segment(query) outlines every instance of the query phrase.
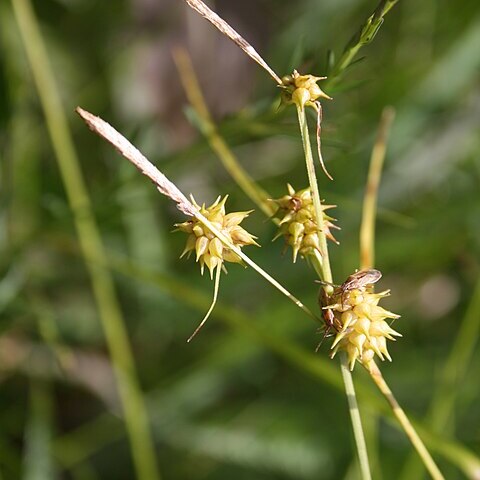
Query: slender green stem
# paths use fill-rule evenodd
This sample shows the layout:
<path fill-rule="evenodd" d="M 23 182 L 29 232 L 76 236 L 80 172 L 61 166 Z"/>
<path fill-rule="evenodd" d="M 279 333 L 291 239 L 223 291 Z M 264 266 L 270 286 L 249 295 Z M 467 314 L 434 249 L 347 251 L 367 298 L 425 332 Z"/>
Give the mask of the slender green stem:
<path fill-rule="evenodd" d="M 390 128 L 394 118 L 395 112 L 392 107 L 386 107 L 383 111 L 377 136 L 371 156 L 368 176 L 363 203 L 361 227 L 360 228 L 360 268 L 363 269 L 373 268 L 375 261 L 375 223 L 377 207 L 377 198 L 381 175 L 386 152 L 387 139 Z"/>
<path fill-rule="evenodd" d="M 362 480 L 369 480 L 371 477 L 368 462 L 368 458 L 366 446 L 358 410 L 353 380 L 350 370 L 344 367 L 342 360 L 342 375 L 351 415 L 352 425 L 354 433 L 355 443 L 359 459 L 361 469 Z M 307 122 L 305 113 L 305 109 L 297 105 L 297 111 L 305 157 L 308 177 L 313 200 L 316 224 L 320 227 L 324 226 L 324 217 L 316 175 Z M 321 279 L 329 284 L 333 284 L 333 279 L 331 269 L 326 235 L 321 228 L 319 228 L 318 234 L 320 247 L 320 255 L 310 256 L 314 263 L 316 270 L 321 272 Z M 327 292 L 333 288 L 328 285 L 324 286 Z M 354 413 L 354 406 L 356 409 Z"/>
<path fill-rule="evenodd" d="M 48 381 L 34 378 L 31 378 L 29 395 L 30 397 L 30 417 L 26 425 L 24 442 L 25 440 L 22 474 L 22 480 L 48 479 L 57 477 L 55 465 L 52 453 L 52 437 L 54 429 L 54 423 L 53 392 L 52 386 Z"/>
<path fill-rule="evenodd" d="M 12 0 L 14 12 L 32 71 L 46 119 L 47 125 L 75 222 L 80 243 L 90 276 L 114 369 L 122 403 L 135 466 L 139 480 L 153 480 L 161 478 L 157 468 L 153 441 L 149 431 L 147 415 L 137 377 L 132 353 L 111 274 L 105 266 L 105 250 L 92 212 L 91 205 L 67 121 L 47 54 L 34 12 L 29 0 Z"/>
<path fill-rule="evenodd" d="M 442 474 L 419 436 L 403 410 L 398 403 L 392 392 L 385 381 L 378 367 L 373 360 L 369 364 L 367 369 L 375 383 L 390 405 L 395 416 L 413 445 L 433 480 L 445 480 Z"/>
<path fill-rule="evenodd" d="M 315 167 L 310 140 L 307 121 L 305 113 L 305 109 L 297 105 L 297 111 L 305 157 L 308 178 L 313 200 L 316 224 L 320 227 L 318 234 L 320 246 L 322 280 L 326 282 L 332 283 L 332 276 L 328 251 L 327 240 L 326 236 L 321 227 L 324 223 L 324 217 L 315 169 Z"/>
<path fill-rule="evenodd" d="M 354 388 L 352 376 L 350 371 L 346 354 L 342 351 L 341 358 L 341 370 L 347 396 L 350 414 L 359 460 L 362 479 L 372 479 L 371 475 L 367 450 L 364 434 L 361 421 L 360 414 Z"/>

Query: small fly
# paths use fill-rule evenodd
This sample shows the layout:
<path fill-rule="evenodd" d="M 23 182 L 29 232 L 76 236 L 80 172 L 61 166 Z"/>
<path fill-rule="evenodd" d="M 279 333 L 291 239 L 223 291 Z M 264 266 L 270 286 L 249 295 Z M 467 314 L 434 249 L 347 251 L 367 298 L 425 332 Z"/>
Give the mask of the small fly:
<path fill-rule="evenodd" d="M 363 269 L 352 274 L 340 285 L 333 285 L 329 283 L 321 281 L 316 282 L 329 285 L 336 287 L 333 295 L 337 294 L 341 294 L 342 306 L 344 302 L 344 295 L 353 290 L 362 290 L 369 286 L 378 282 L 381 278 L 382 274 L 379 270 L 373 269 Z M 322 309 L 322 316 L 325 323 L 323 338 L 317 346 L 315 350 L 317 352 L 325 339 L 329 334 L 332 329 L 339 331 L 341 327 L 337 323 L 332 310 L 328 308 L 324 308 L 329 304 L 330 299 L 322 288 L 319 297 L 319 302 Z"/>
<path fill-rule="evenodd" d="M 379 270 L 373 269 L 364 269 L 356 272 L 350 275 L 343 284 L 338 287 L 338 289 L 342 294 L 350 291 L 356 289 L 361 289 L 374 284 L 378 282 L 382 276 L 382 274 Z"/>
<path fill-rule="evenodd" d="M 367 286 L 372 285 L 378 282 L 382 276 L 382 274 L 379 270 L 373 269 L 363 269 L 365 270 L 360 270 L 352 274 L 347 278 L 345 282 L 336 289 L 336 293 L 341 293 L 342 305 L 343 306 L 345 294 L 353 290 L 364 290 Z"/>

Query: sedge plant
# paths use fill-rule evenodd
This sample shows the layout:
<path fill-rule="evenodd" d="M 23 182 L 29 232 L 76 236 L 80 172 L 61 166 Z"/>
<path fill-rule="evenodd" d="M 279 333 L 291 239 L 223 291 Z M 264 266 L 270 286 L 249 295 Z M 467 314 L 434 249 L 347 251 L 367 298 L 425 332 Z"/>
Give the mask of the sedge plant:
<path fill-rule="evenodd" d="M 389 390 L 374 360 L 374 356 L 391 359 L 387 347 L 387 340 L 392 340 L 401 335 L 392 328 L 386 320 L 400 317 L 378 305 L 381 299 L 390 294 L 388 290 L 377 294 L 373 293 L 373 282 L 368 281 L 369 268 L 373 266 L 375 199 L 385 152 L 385 140 L 392 114 L 387 110 L 372 157 L 371 168 L 364 205 L 365 218 L 362 223 L 361 242 L 361 271 L 350 276 L 340 287 L 334 288 L 328 252 L 327 238 L 336 242 L 330 229 L 337 228 L 325 211 L 333 206 L 322 205 L 312 152 L 305 109 L 313 108 L 317 115 L 316 133 L 318 159 L 325 174 L 330 180 L 334 180 L 326 169 L 322 156 L 320 140 L 322 115 L 321 99 L 332 99 L 317 85 L 327 77 L 299 74 L 295 69 L 292 74 L 280 78 L 247 41 L 200 0 L 185 0 L 188 4 L 240 47 L 248 55 L 266 70 L 282 90 L 282 101 L 296 107 L 305 156 L 309 187 L 297 193 L 289 184 L 288 195 L 276 201 L 279 211 L 283 211 L 279 235 L 285 236 L 287 245 L 292 246 L 294 262 L 299 254 L 313 263 L 324 286 L 320 299 L 326 331 L 333 327 L 338 331 L 333 344 L 332 357 L 341 349 L 346 353 L 351 371 L 358 360 L 365 367 L 389 402 L 394 412 L 420 455 L 433 478 L 443 478 L 428 452 Z M 397 2 L 389 1 L 381 3 L 349 44 L 333 71 L 333 81 L 337 80 L 340 75 L 351 62 L 362 46 L 372 41 L 383 21 L 384 16 Z M 354 412 L 359 412 L 354 401 L 350 406 L 358 454 L 363 478 L 371 478 L 360 419 Z M 343 375 L 349 399 L 355 399 L 353 384 L 346 369 L 342 368 Z M 345 356 L 341 363 L 345 366 Z"/>
<path fill-rule="evenodd" d="M 213 309 L 217 299 L 221 275 L 226 263 L 242 263 L 254 269 L 313 319 L 324 324 L 324 337 L 335 331 L 331 357 L 340 352 L 342 374 L 347 395 L 362 479 L 371 479 L 368 456 L 351 373 L 356 363 L 360 363 L 367 371 L 389 403 L 395 415 L 423 461 L 432 478 L 440 480 L 443 476 L 387 385 L 374 358 L 391 360 L 386 341 L 401 336 L 387 321 L 400 317 L 380 306 L 380 301 L 389 294 L 388 290 L 378 293 L 374 293 L 374 285 L 382 274 L 373 268 L 373 243 L 375 196 L 385 149 L 385 141 L 376 144 L 384 147 L 374 151 L 370 181 L 376 180 L 375 188 L 369 188 L 365 201 L 365 220 L 362 232 L 362 252 L 370 252 L 369 260 L 362 260 L 361 269 L 354 272 L 340 285 L 333 282 L 328 246 L 328 239 L 338 245 L 332 231 L 337 228 L 335 219 L 325 212 L 335 206 L 324 203 L 321 197 L 307 119 L 306 109 L 311 108 L 316 112 L 316 150 L 319 164 L 328 180 L 334 180 L 325 167 L 321 150 L 322 100 L 331 98 L 317 83 L 327 77 L 299 73 L 295 69 L 292 74 L 281 77 L 268 65 L 248 42 L 200 0 L 185 0 L 189 5 L 214 25 L 268 72 L 280 89 L 282 103 L 295 106 L 305 158 L 308 186 L 298 191 L 289 184 L 287 192 L 283 197 L 272 201 L 269 208 L 263 191 L 256 187 L 250 177 L 237 166 L 233 158 L 229 158 L 228 168 L 236 175 L 238 182 L 264 212 L 276 211 L 275 220 L 279 227 L 278 237 L 285 237 L 286 247 L 291 247 L 294 261 L 300 256 L 310 262 L 318 274 L 321 285 L 319 299 L 319 315 L 315 314 L 241 250 L 246 246 L 257 245 L 256 238 L 240 225 L 251 212 L 247 211 L 226 213 L 227 197 L 219 197 L 212 205 L 198 204 L 193 198 L 189 199 L 155 167 L 124 137 L 105 121 L 80 108 L 76 110 L 91 129 L 108 141 L 154 183 L 158 190 L 176 203 L 179 210 L 189 217 L 175 227 L 188 236 L 183 255 L 194 254 L 203 274 L 206 266 L 214 282 L 213 301 L 204 318 L 188 340 L 192 339 L 205 323 Z M 203 114 L 209 139 L 222 157 L 228 150 L 215 130 L 204 107 Z M 373 32 L 367 39 L 372 39 L 380 25 L 384 14 L 397 2 L 382 2 L 381 8 L 368 20 Z M 337 67 L 337 76 L 352 59 L 358 49 L 354 49 L 352 54 Z M 361 34 L 362 44 L 369 42 Z"/>

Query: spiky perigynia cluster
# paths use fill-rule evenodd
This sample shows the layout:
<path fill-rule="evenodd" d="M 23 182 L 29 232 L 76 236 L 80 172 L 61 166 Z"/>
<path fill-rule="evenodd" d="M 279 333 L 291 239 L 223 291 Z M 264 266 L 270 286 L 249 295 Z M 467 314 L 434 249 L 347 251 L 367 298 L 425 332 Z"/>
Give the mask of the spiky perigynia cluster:
<path fill-rule="evenodd" d="M 202 275 L 206 264 L 212 278 L 215 268 L 219 268 L 226 262 L 241 263 L 240 257 L 234 252 L 223 245 L 223 243 L 198 220 L 194 218 L 185 222 L 175 225 L 178 230 L 188 234 L 187 242 L 181 257 L 190 255 L 194 250 L 196 257 L 196 261 L 200 263 Z M 228 195 L 221 199 L 220 195 L 213 204 L 208 207 L 204 204 L 200 207 L 192 197 L 192 203 L 199 209 L 200 213 L 204 216 L 228 238 L 236 246 L 240 248 L 246 245 L 255 245 L 259 246 L 255 241 L 256 238 L 239 225 L 252 211 L 234 212 L 226 214 L 225 205 Z"/>
<path fill-rule="evenodd" d="M 320 97 L 321 98 L 331 99 L 331 97 L 321 90 L 317 83 L 320 80 L 326 79 L 328 77 L 318 77 L 311 75 L 300 75 L 295 69 L 293 74 L 282 77 L 282 85 L 283 89 L 282 98 L 285 103 L 299 105 L 300 107 L 309 106 L 316 108 L 316 103 Z"/>
<path fill-rule="evenodd" d="M 331 228 L 338 229 L 340 228 L 331 222 L 336 220 L 324 213 L 324 224 L 320 230 L 317 225 L 311 192 L 309 188 L 297 191 L 288 183 L 288 194 L 278 199 L 272 200 L 277 204 L 278 208 L 277 215 L 281 216 L 279 231 L 274 239 L 284 236 L 286 240 L 286 244 L 292 247 L 293 253 L 293 262 L 296 262 L 298 254 L 304 257 L 315 254 L 315 250 L 321 253 L 318 236 L 318 232 L 322 230 L 329 239 L 338 244 L 338 242 L 331 233 Z M 335 205 L 322 205 L 323 212 L 336 206 Z"/>
<path fill-rule="evenodd" d="M 402 335 L 390 327 L 385 319 L 396 319 L 400 317 L 378 305 L 380 300 L 389 295 L 390 290 L 375 294 L 372 286 L 362 286 L 345 292 L 341 287 L 335 290 L 331 298 L 331 304 L 326 307 L 332 311 L 338 324 L 342 326 L 336 336 L 332 346 L 332 358 L 340 349 L 347 352 L 350 369 L 353 370 L 356 361 L 361 362 L 367 369 L 376 354 L 382 361 L 386 358 L 391 361 L 390 355 L 387 348 L 387 340 L 394 340 Z"/>

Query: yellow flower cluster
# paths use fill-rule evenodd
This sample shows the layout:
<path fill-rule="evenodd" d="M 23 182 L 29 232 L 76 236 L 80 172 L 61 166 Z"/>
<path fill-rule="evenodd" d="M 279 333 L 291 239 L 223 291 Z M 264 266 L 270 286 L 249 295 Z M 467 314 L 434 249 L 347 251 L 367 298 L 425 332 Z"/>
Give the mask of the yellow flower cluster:
<path fill-rule="evenodd" d="M 318 77 L 311 75 L 300 75 L 295 69 L 293 74 L 282 78 L 283 93 L 282 98 L 285 103 L 289 104 L 293 103 L 302 107 L 307 106 L 315 106 L 315 102 L 320 98 L 332 99 L 331 97 L 321 90 L 317 83 L 320 80 L 326 79 L 326 77 Z"/>
<path fill-rule="evenodd" d="M 386 358 L 391 361 L 387 346 L 387 340 L 395 340 L 396 336 L 401 337 L 402 335 L 391 328 L 385 319 L 396 319 L 400 317 L 378 305 L 380 300 L 389 295 L 389 290 L 376 294 L 372 292 L 372 287 L 364 286 L 346 292 L 340 288 L 336 289 L 331 299 L 333 303 L 324 308 L 329 309 L 333 312 L 336 320 L 342 327 L 338 332 L 332 346 L 332 357 L 340 350 L 346 351 L 351 369 L 353 370 L 356 361 L 361 362 L 366 368 L 376 354 L 382 361 Z"/>
<path fill-rule="evenodd" d="M 241 263 L 240 257 L 234 252 L 228 248 L 206 227 L 198 220 L 194 219 L 175 225 L 178 230 L 188 234 L 187 242 L 181 257 L 185 255 L 189 256 L 194 250 L 196 257 L 196 261 L 200 263 L 202 275 L 206 264 L 212 278 L 215 268 L 219 268 L 226 262 Z M 228 196 L 225 196 L 222 200 L 220 196 L 211 206 L 207 207 L 204 204 L 200 207 L 192 197 L 192 201 L 202 214 L 236 246 L 240 248 L 245 245 L 255 245 L 259 246 L 255 241 L 256 238 L 249 233 L 239 225 L 252 211 L 234 212 L 226 214 L 225 205 Z"/>
<path fill-rule="evenodd" d="M 315 254 L 315 250 L 321 252 L 319 243 L 318 234 L 320 230 L 317 225 L 315 218 L 314 207 L 310 189 L 308 188 L 297 191 L 288 183 L 288 194 L 278 199 L 272 200 L 277 204 L 278 208 L 277 214 L 281 215 L 279 227 L 279 231 L 274 239 L 284 236 L 286 240 L 286 244 L 292 247 L 293 253 L 293 262 L 296 262 L 298 254 L 304 257 Z M 328 238 L 338 244 L 331 232 L 331 228 L 338 229 L 340 228 L 331 222 L 336 220 L 324 214 L 324 222 L 322 230 Z M 335 205 L 322 205 L 322 211 L 335 207 Z"/>

